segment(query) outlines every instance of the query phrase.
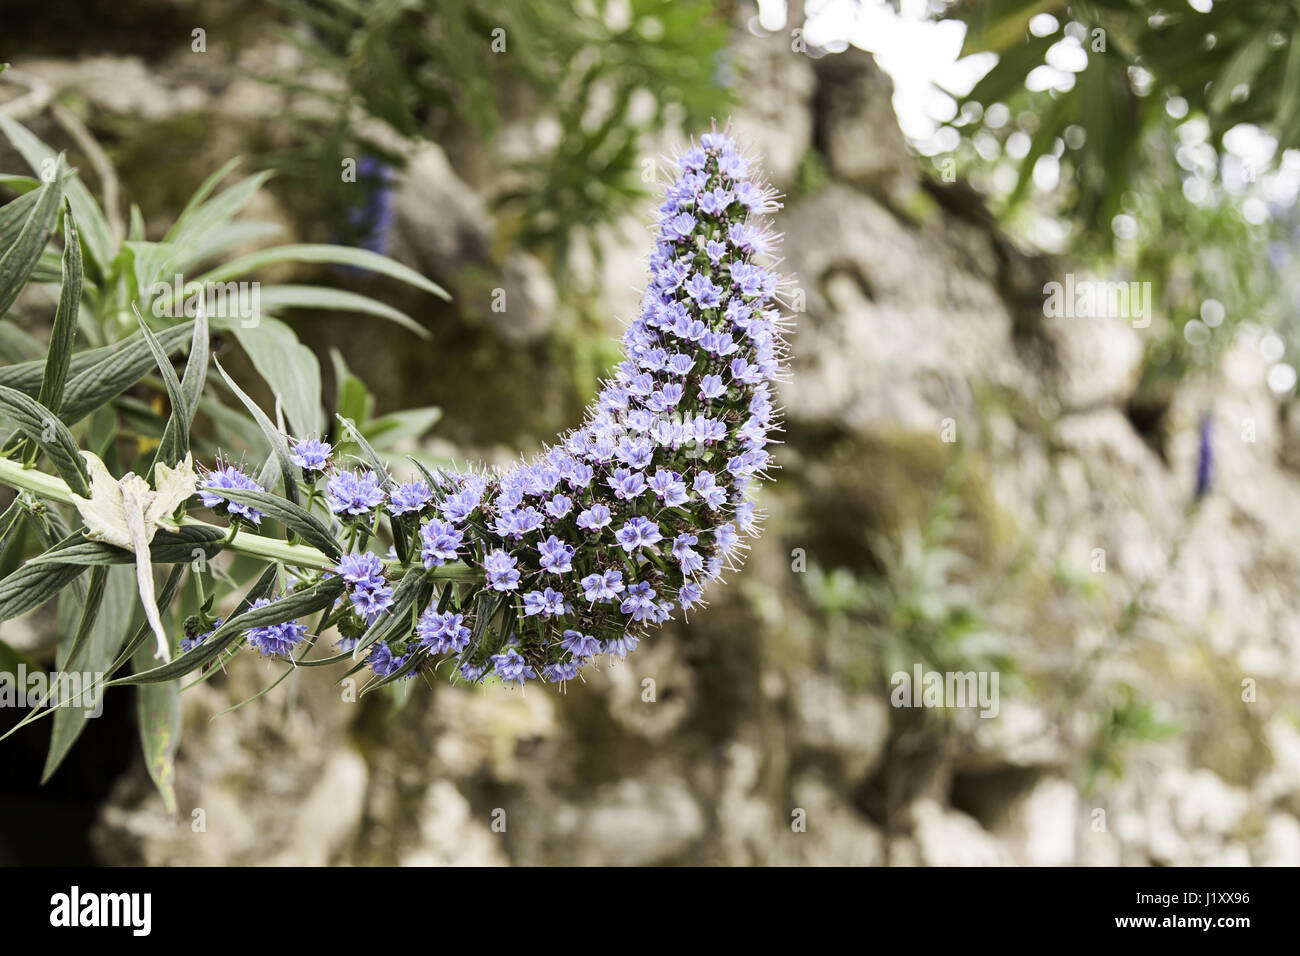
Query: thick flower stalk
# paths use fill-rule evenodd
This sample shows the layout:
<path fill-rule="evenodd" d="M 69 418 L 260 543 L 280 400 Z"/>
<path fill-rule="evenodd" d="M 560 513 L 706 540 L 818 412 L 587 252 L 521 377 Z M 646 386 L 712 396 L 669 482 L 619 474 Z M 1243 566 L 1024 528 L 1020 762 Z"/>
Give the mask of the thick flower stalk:
<path fill-rule="evenodd" d="M 485 569 L 485 592 L 459 612 L 429 605 L 404 642 L 390 641 L 371 658 L 377 673 L 392 673 L 414 654 L 429 660 L 452 657 L 460 676 L 473 682 L 494 674 L 509 683 L 569 681 L 600 654 L 622 659 L 652 627 L 701 602 L 706 588 L 742 557 L 742 537 L 759 533 L 754 488 L 772 467 L 768 446 L 778 422 L 771 389 L 782 368 L 781 279 L 766 266 L 772 238 L 764 215 L 777 208 L 772 192 L 753 178 L 751 165 L 728 136 L 712 132 L 677 160 L 678 174 L 659 210 L 658 238 L 640 311 L 623 336 L 624 356 L 580 427 L 532 461 L 503 474 L 439 474 L 435 487 L 401 488 L 389 501 L 427 515 L 419 530 L 420 558 L 429 567 L 457 558 Z M 496 615 L 477 642 L 470 640 L 476 613 Z"/>

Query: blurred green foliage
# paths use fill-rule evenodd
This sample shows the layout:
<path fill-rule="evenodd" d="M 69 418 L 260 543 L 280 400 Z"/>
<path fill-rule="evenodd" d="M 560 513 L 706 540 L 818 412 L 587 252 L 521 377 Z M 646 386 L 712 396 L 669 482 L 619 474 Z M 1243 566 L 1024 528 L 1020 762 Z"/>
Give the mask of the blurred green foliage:
<path fill-rule="evenodd" d="M 911 673 L 915 665 L 942 672 L 999 671 L 1004 677 L 1013 673 L 1013 661 L 1001 651 L 999 640 L 988 631 L 977 609 L 982 600 L 969 586 L 971 561 L 953 545 L 962 517 L 963 458 L 959 450 L 944 474 L 942 484 L 923 527 L 902 527 L 896 536 L 869 534 L 872 553 L 881 571 L 866 576 L 844 567 L 827 572 L 813 564 L 804 582 L 811 601 L 841 650 L 847 651 L 847 680 L 860 686 L 876 680 L 886 685 L 895 672 Z"/>
<path fill-rule="evenodd" d="M 993 51 L 1000 59 L 964 100 L 980 104 L 1019 102 L 1033 110 L 1037 121 L 1017 186 L 1017 195 L 1025 194 L 1034 164 L 1074 123 L 1082 127 L 1087 138 L 1073 150 L 1080 175 L 1068 204 L 1072 216 L 1082 221 L 1107 220 L 1121 210 L 1124 193 L 1148 173 L 1145 134 L 1166 122 L 1166 100 L 1180 96 L 1191 112 L 1207 117 L 1215 146 L 1222 146 L 1224 133 L 1243 122 L 1268 127 L 1284 150 L 1300 144 L 1300 9 L 1290 3 L 1214 3 L 1207 12 L 1146 0 L 1097 0 L 1085 3 L 1062 0 L 981 0 L 961 4 L 948 14 L 968 24 L 962 55 Z M 1087 57 L 1071 89 L 1038 96 L 1028 95 L 1022 85 L 1028 73 L 1050 61 L 1049 50 L 1072 36 Z M 1056 18 L 1057 30 L 1030 32 L 1030 19 L 1045 14 Z"/>
<path fill-rule="evenodd" d="M 963 135 L 956 157 L 964 173 L 991 185 L 1000 166 L 1015 170 L 1004 182 L 998 209 L 1004 220 L 1019 228 L 1052 218 L 1064 224 L 1067 250 L 1101 273 L 1152 283 L 1157 317 L 1135 403 L 1161 407 L 1173 385 L 1190 370 L 1212 364 L 1243 320 L 1295 334 L 1292 243 L 1298 225 L 1293 203 L 1279 202 L 1260 186 L 1285 150 L 1300 145 L 1300 7 L 1290 3 L 1213 4 L 1207 11 L 1140 0 L 1065 3 L 1054 0 L 985 0 L 955 5 L 941 15 L 965 21 L 968 29 L 962 55 L 996 53 L 998 61 L 964 98 L 951 125 Z M 1225 138 L 1239 124 L 1253 124 L 1277 140 L 1271 159 L 1253 164 L 1225 148 Z M 1054 160 L 1060 165 L 1057 183 L 1035 189 L 1035 169 Z"/>
<path fill-rule="evenodd" d="M 1095 727 L 1091 744 L 1088 749 L 1084 769 L 1084 792 L 1090 792 L 1103 776 L 1122 777 L 1124 772 L 1124 758 L 1133 746 L 1165 740 L 1177 733 L 1178 727 L 1159 718 L 1152 703 L 1144 699 L 1129 685 L 1121 682 L 1106 687 L 1103 691 L 1094 717 Z"/>
<path fill-rule="evenodd" d="M 559 277 L 565 274 L 572 239 L 626 211 L 645 192 L 638 138 L 678 121 L 691 130 L 725 116 L 733 99 L 726 88 L 728 20 L 709 3 L 696 0 L 529 0 L 489 6 L 427 0 L 275 0 L 290 25 L 288 36 L 303 49 L 312 68 L 336 81 L 327 87 L 292 76 L 277 81 L 325 106 L 288 116 L 296 131 L 289 148 L 275 156 L 275 163 L 293 171 L 335 215 L 355 204 L 355 193 L 338 182 L 341 157 L 375 156 L 400 167 L 401 158 L 359 129 L 358 114 L 379 118 L 407 138 L 435 138 L 467 131 L 487 141 L 498 130 L 504 116 L 531 108 L 557 122 L 554 146 L 517 165 L 514 184 L 497 199 L 502 213 L 516 221 L 518 241 L 548 254 Z M 588 234 L 593 255 L 599 260 L 600 245 Z"/>

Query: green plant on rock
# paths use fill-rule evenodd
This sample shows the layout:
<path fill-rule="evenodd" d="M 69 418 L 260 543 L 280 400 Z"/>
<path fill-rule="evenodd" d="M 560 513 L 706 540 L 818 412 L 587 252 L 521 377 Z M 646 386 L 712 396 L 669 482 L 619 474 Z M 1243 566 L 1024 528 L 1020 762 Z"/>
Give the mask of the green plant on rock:
<path fill-rule="evenodd" d="M 966 581 L 970 561 L 952 545 L 961 517 L 962 456 L 959 451 L 945 473 L 937 496 L 923 527 L 905 527 L 894 537 L 870 534 L 871 551 L 881 570 L 870 575 L 841 567 L 827 572 L 816 566 L 810 566 L 806 587 L 815 607 L 826 617 L 838 645 L 850 651 L 849 678 L 861 684 L 873 679 L 887 682 L 894 672 L 912 672 L 915 665 L 942 672 L 993 670 L 1011 674 L 1014 664 L 1000 649 L 1000 643 L 990 634 L 978 611 L 979 598 Z"/>
<path fill-rule="evenodd" d="M 585 237 L 597 262 L 602 248 L 591 228 L 618 218 L 649 193 L 639 138 L 680 123 L 697 128 L 726 113 L 733 102 L 726 60 L 728 19 L 704 0 L 632 0 L 620 3 L 530 0 L 492 6 L 412 0 L 389 0 L 360 4 L 345 0 L 275 0 L 289 24 L 285 35 L 300 48 L 316 73 L 339 81 L 329 86 L 288 76 L 273 79 L 314 108 L 296 109 L 285 117 L 295 128 L 292 145 L 271 159 L 307 183 L 328 212 L 355 208 L 355 192 L 339 184 L 339 161 L 345 157 L 367 157 L 400 169 L 403 158 L 370 132 L 362 118 L 378 119 L 406 139 L 471 135 L 488 140 L 519 102 L 535 104 L 536 111 L 555 120 L 555 134 L 511 170 L 510 185 L 497 199 L 504 220 L 523 244 L 548 254 L 558 278 L 566 276 L 571 241 Z"/>
<path fill-rule="evenodd" d="M 149 240 L 134 207 L 124 236 L 62 156 L 3 113 L 0 129 L 27 162 L 33 174 L 6 173 L 0 183 L 17 197 L 0 208 L 0 450 L 0 482 L 19 491 L 0 516 L 0 621 L 13 619 L 58 596 L 57 673 L 103 674 L 103 685 L 78 689 L 81 706 L 60 706 L 54 685 L 35 696 L 32 719 L 52 715 L 54 730 L 45 775 L 53 774 L 83 729 L 86 712 L 122 668 L 157 672 L 155 655 L 172 656 L 158 616 L 171 610 L 209 620 L 215 603 L 247 585 L 269 560 L 276 574 L 258 578 L 241 609 L 257 617 L 252 604 L 273 591 L 284 563 L 313 579 L 304 592 L 277 602 L 275 610 L 325 608 L 333 587 L 320 576 L 331 561 L 331 540 L 308 510 L 298 507 L 298 480 L 287 477 L 284 432 L 322 437 L 344 455 L 391 451 L 424 434 L 438 418 L 438 409 L 410 409 L 376 417 L 365 386 L 335 357 L 336 396 L 323 398 L 318 362 L 281 317 L 295 310 L 338 310 L 400 323 L 416 334 L 426 334 L 415 320 L 373 298 L 323 286 L 276 284 L 245 280 L 269 266 L 290 262 L 329 264 L 374 271 L 445 298 L 440 287 L 391 259 L 363 250 L 331 245 L 281 245 L 241 254 L 235 251 L 274 233 L 270 224 L 237 218 L 269 175 L 252 175 L 222 189 L 233 162 L 208 178 L 161 240 Z M 217 458 L 219 448 L 253 456 L 262 488 L 283 482 L 288 501 L 265 512 L 264 526 L 226 529 L 180 513 L 165 486 L 178 471 L 188 499 L 194 487 L 193 457 Z M 179 680 L 155 678 L 139 685 L 140 731 L 149 769 L 169 804 L 179 717 Z M 275 412 L 264 414 L 211 356 L 222 377 L 208 378 L 212 328 L 238 343 L 274 398 Z M 22 317 L 39 314 L 42 289 L 54 303 L 47 339 L 24 330 Z M 10 675 L 30 660 L 0 640 L 0 663 Z M 171 565 L 164 582 L 154 591 L 153 564 Z M 53 476 L 32 467 L 40 458 L 55 470 Z M 224 551 L 233 559 L 219 566 L 213 559 Z M 326 404 L 342 414 L 327 420 Z M 73 523 L 80 511 L 86 534 Z M 455 578 L 455 566 L 437 573 Z"/>

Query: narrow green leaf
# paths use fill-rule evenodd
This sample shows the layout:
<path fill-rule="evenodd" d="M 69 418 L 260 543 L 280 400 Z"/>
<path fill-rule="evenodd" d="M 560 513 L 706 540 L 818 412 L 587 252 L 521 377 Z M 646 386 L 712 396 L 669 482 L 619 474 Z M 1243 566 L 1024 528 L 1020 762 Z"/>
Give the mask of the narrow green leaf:
<path fill-rule="evenodd" d="M 258 372 L 282 404 L 286 417 L 295 434 L 301 437 L 321 436 L 324 425 L 323 414 L 320 403 L 321 387 L 320 367 L 314 353 L 300 342 L 297 336 L 289 326 L 275 319 L 263 318 L 255 327 L 245 328 L 240 324 L 233 326 L 234 333 Z"/>
<path fill-rule="evenodd" d="M 40 188 L 35 191 L 26 193 L 0 208 L 0 239 L 7 239 L 11 233 L 17 233 L 30 216 L 40 198 Z M 38 188 L 42 185 L 39 180 L 33 180 Z"/>
<path fill-rule="evenodd" d="M 201 556 L 208 560 L 222 551 L 226 535 L 218 528 L 201 525 L 185 525 L 174 531 L 159 528 L 150 544 L 150 554 L 153 564 L 187 563 Z M 46 552 L 29 560 L 31 565 L 65 565 L 96 566 L 134 563 L 134 554 L 130 551 L 105 543 L 83 539 L 66 547 Z"/>
<path fill-rule="evenodd" d="M 336 386 L 335 410 L 338 415 L 356 422 L 369 422 L 374 401 L 364 382 L 350 371 L 341 353 L 335 348 L 331 348 L 330 355 Z"/>
<path fill-rule="evenodd" d="M 179 379 L 167 354 L 141 315 L 133 302 L 132 307 L 135 312 L 142 335 L 162 376 L 171 406 L 171 412 L 158 454 L 158 459 L 171 466 L 183 458 L 188 448 L 189 417 L 186 398 Z"/>
<path fill-rule="evenodd" d="M 57 161 L 53 179 L 43 184 L 37 195 L 37 200 L 17 237 L 0 254 L 0 316 L 4 315 L 13 304 L 27 284 L 28 280 L 40 257 L 41 253 L 53 232 L 63 193 L 63 183 L 66 171 L 62 156 Z"/>
<path fill-rule="evenodd" d="M 192 671 L 213 659 L 239 636 L 251 628 L 275 625 L 298 619 L 332 604 L 345 588 L 341 577 L 330 577 L 310 588 L 294 593 L 261 608 L 249 608 L 232 616 L 221 625 L 201 644 L 176 658 L 171 662 L 134 675 L 109 681 L 107 686 L 149 683 L 172 680 Z"/>
<path fill-rule="evenodd" d="M 273 176 L 272 172 L 264 171 L 249 176 L 212 198 L 185 212 L 164 237 L 164 241 L 179 246 L 194 247 L 201 244 L 202 240 L 209 232 L 227 224 L 252 198 L 265 182 Z"/>
<path fill-rule="evenodd" d="M 293 285 L 262 285 L 259 291 L 261 309 L 268 313 L 277 314 L 286 309 L 309 309 L 354 312 L 373 315 L 392 321 L 425 338 L 429 338 L 431 333 L 405 313 L 367 296 L 356 293 L 319 286 Z"/>
<path fill-rule="evenodd" d="M 397 279 L 446 300 L 451 300 L 446 291 L 417 272 L 385 256 L 367 250 L 344 246 L 324 244 L 298 244 L 275 247 L 252 253 L 224 264 L 195 280 L 195 284 L 227 280 L 279 262 L 291 261 L 338 264 L 375 272 Z"/>
<path fill-rule="evenodd" d="M 442 408 L 430 406 L 403 410 L 385 415 L 367 423 L 365 430 L 368 439 L 373 443 L 381 443 L 386 447 L 392 447 L 404 440 L 416 440 L 424 436 L 442 417 Z"/>
<path fill-rule="evenodd" d="M 29 176 L 17 174 L 0 174 L 0 187 L 8 188 L 20 194 L 25 194 L 37 189 L 41 186 L 40 180 Z"/>
<path fill-rule="evenodd" d="M 67 179 L 63 188 L 81 225 L 83 241 L 99 276 L 109 275 L 111 263 L 116 254 L 107 221 L 102 209 L 80 178 L 73 175 Z M 19 123 L 0 113 L 0 129 L 35 172 L 39 173 L 46 160 L 55 158 L 55 152 Z"/>
<path fill-rule="evenodd" d="M 15 425 L 47 455 L 61 477 L 75 494 L 85 497 L 89 495 L 87 468 L 74 437 L 57 415 L 23 393 L 0 385 L 0 412 L 12 420 Z"/>
<path fill-rule="evenodd" d="M 83 268 L 80 242 L 71 207 L 65 203 L 64 230 L 65 238 L 61 274 L 62 280 L 59 302 L 50 336 L 49 348 L 37 401 L 56 414 L 60 411 L 76 332 L 83 281 Z"/>
<path fill-rule="evenodd" d="M 85 675 L 81 683 L 94 689 L 65 706 L 59 706 L 54 715 L 50 746 L 42 776 L 43 783 L 53 775 L 85 727 L 85 722 L 102 707 L 103 685 L 94 682 L 93 676 L 105 674 L 121 646 L 125 636 L 123 621 L 129 620 L 136 593 L 133 570 L 126 568 L 108 568 L 102 599 L 96 607 L 84 648 L 77 658 L 68 660 L 64 665 L 64 672 Z"/>
<path fill-rule="evenodd" d="M 112 352 L 73 378 L 66 387 L 64 402 L 60 417 L 69 425 L 74 424 L 99 407 L 115 398 L 149 374 L 156 364 L 151 348 L 143 335 L 136 334 L 126 339 Z M 180 348 L 192 336 L 193 322 L 186 322 L 157 336 L 157 340 L 168 354 Z"/>
<path fill-rule="evenodd" d="M 177 233 L 190 222 L 194 213 L 208 198 L 224 178 L 243 161 L 242 157 L 234 157 L 206 178 L 200 186 L 190 198 L 181 214 L 173 226 L 171 232 Z"/>
<path fill-rule="evenodd" d="M 296 533 L 302 538 L 303 542 L 316 548 L 332 558 L 337 559 L 343 554 L 341 547 L 327 527 L 318 517 L 277 495 L 265 492 L 219 488 L 204 489 L 225 499 L 256 508 Z"/>
<path fill-rule="evenodd" d="M 137 719 L 145 765 L 161 796 L 168 814 L 175 814 L 177 806 L 174 786 L 175 780 L 175 758 L 181 734 L 181 715 L 178 680 L 143 684 L 137 690 Z M 137 673 L 148 669 L 154 657 L 147 643 L 137 650 L 133 658 L 133 668 Z"/>
<path fill-rule="evenodd" d="M 90 582 L 84 596 L 76 603 L 81 609 L 79 623 L 75 631 L 63 631 L 60 635 L 60 641 L 56 655 L 56 665 L 61 670 L 66 669 L 77 661 L 84 652 L 100 607 L 107 584 L 109 567 L 105 566 L 91 568 Z"/>
<path fill-rule="evenodd" d="M 159 461 L 165 461 L 164 449 L 189 448 L 188 434 L 199 406 L 206 380 L 207 368 L 210 355 L 210 339 L 206 314 L 201 311 L 195 320 L 189 355 L 180 388 L 183 410 L 179 412 L 174 406 L 150 471 L 150 478 Z M 177 454 L 169 464 L 181 460 L 182 454 Z"/>
<path fill-rule="evenodd" d="M 151 627 L 141 608 L 139 608 L 131 623 L 136 624 L 136 629 L 121 652 L 106 671 L 109 676 L 115 673 L 129 660 L 154 636 Z M 179 563 L 173 565 L 158 596 L 158 606 L 160 611 L 165 611 L 176 597 L 187 564 Z"/>
<path fill-rule="evenodd" d="M 74 353 L 70 358 L 69 377 L 74 378 L 109 359 L 138 346 L 142 350 L 144 375 L 152 365 L 152 358 L 141 336 L 137 333 L 116 344 Z M 0 385 L 14 388 L 36 398 L 44 375 L 46 360 L 42 358 L 38 360 L 25 361 L 0 368 Z M 158 334 L 158 339 L 170 354 L 179 350 L 190 336 L 192 328 L 187 324 L 168 329 Z M 9 329 L 9 325 L 0 325 L 0 328 Z"/>
<path fill-rule="evenodd" d="M 299 503 L 298 486 L 298 469 L 291 461 L 288 445 L 285 437 L 247 394 L 228 375 L 218 360 L 214 358 L 213 362 L 222 378 L 249 411 L 270 444 L 274 456 L 279 463 L 286 497 L 294 504 Z"/>
<path fill-rule="evenodd" d="M 20 524 L 27 512 L 20 497 L 16 497 L 0 517 L 0 548 L 7 543 L 9 537 Z"/>

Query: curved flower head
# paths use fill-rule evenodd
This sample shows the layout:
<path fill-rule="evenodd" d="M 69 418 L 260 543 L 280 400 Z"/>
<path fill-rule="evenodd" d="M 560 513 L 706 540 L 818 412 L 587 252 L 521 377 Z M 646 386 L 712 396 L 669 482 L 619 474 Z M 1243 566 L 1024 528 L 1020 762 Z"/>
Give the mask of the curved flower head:
<path fill-rule="evenodd" d="M 677 610 L 698 607 L 709 584 L 742 557 L 742 536 L 758 534 L 759 516 L 751 496 L 772 467 L 768 446 L 779 419 L 773 393 L 783 362 L 782 278 L 770 269 L 774 240 L 762 216 L 778 207 L 770 190 L 753 175 L 754 165 L 724 132 L 706 134 L 678 160 L 678 178 L 665 190 L 647 284 L 638 312 L 622 337 L 623 355 L 578 428 L 525 464 L 491 474 L 442 474 L 433 489 L 419 482 L 395 489 L 387 506 L 393 515 L 417 511 L 426 516 L 415 542 L 425 568 L 459 560 L 483 569 L 485 586 L 458 596 L 455 608 L 425 608 L 407 639 L 420 655 L 454 654 L 455 672 L 471 683 L 494 677 L 511 686 L 535 679 L 558 683 L 575 679 L 583 665 L 600 654 L 620 660 Z M 378 475 L 340 472 L 329 482 L 330 508 L 340 516 L 370 513 L 384 498 Z M 390 658 L 376 651 L 376 672 L 390 666 Z"/>

